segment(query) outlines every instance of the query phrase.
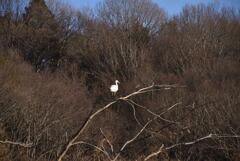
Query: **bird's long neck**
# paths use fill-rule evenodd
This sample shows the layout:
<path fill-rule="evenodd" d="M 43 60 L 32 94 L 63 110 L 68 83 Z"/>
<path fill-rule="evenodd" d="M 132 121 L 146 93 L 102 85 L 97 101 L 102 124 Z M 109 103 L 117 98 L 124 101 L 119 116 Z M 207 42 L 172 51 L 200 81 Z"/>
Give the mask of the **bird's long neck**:
<path fill-rule="evenodd" d="M 115 84 L 116 82 L 116 86 L 118 86 L 118 82 L 116 80 Z"/>

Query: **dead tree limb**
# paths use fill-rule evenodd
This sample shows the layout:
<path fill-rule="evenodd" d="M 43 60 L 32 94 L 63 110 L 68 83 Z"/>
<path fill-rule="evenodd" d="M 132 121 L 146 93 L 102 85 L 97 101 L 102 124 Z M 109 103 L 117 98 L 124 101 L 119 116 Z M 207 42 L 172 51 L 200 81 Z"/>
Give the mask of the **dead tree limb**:
<path fill-rule="evenodd" d="M 71 146 L 73 146 L 75 142 L 83 132 L 89 124 L 94 117 L 95 117 L 104 111 L 109 108 L 114 104 L 118 102 L 118 100 L 126 100 L 131 97 L 137 95 L 154 91 L 155 90 L 159 90 L 167 88 L 172 88 L 183 87 L 185 86 L 173 85 L 152 85 L 147 87 L 139 89 L 139 90 L 128 95 L 123 97 L 121 97 L 116 100 L 109 103 L 105 106 L 98 110 L 92 114 L 90 114 L 90 115 L 87 119 L 79 129 L 75 135 L 73 137 L 66 145 L 62 151 L 57 159 L 57 161 L 62 161 L 63 158 L 66 154 Z"/>
<path fill-rule="evenodd" d="M 118 101 L 113 101 L 102 108 L 98 110 L 89 117 L 88 118 L 84 123 L 73 137 L 67 144 L 63 151 L 60 154 L 57 160 L 58 161 L 62 161 L 63 158 L 66 154 L 70 147 L 74 145 L 74 143 L 82 133 L 94 117 L 96 116 L 102 112 L 107 109 L 112 105 L 116 103 Z"/>
<path fill-rule="evenodd" d="M 0 144 L 14 145 L 19 146 L 25 148 L 29 148 L 33 146 L 33 143 L 24 143 L 20 142 L 8 141 L 9 140 L 1 141 L 0 139 Z"/>
<path fill-rule="evenodd" d="M 74 143 L 73 144 L 73 145 L 77 145 L 82 144 L 87 145 L 94 148 L 95 149 L 103 153 L 107 156 L 110 161 L 112 160 L 110 156 L 107 151 L 106 151 L 100 147 L 97 146 L 87 142 L 82 141 L 78 141 Z"/>
<path fill-rule="evenodd" d="M 132 138 L 126 142 L 125 143 L 121 148 L 119 152 L 113 160 L 114 161 L 116 161 L 120 155 L 123 150 L 131 143 L 136 140 L 138 136 L 142 133 L 151 122 L 157 118 L 155 118 L 153 119 L 148 121 L 138 133 Z"/>
<path fill-rule="evenodd" d="M 205 136 L 189 142 L 186 142 L 174 144 L 170 146 L 164 148 L 164 147 L 163 143 L 162 146 L 157 151 L 150 154 L 146 157 L 145 157 L 144 161 L 146 161 L 153 157 L 158 155 L 164 151 L 165 149 L 165 151 L 168 150 L 175 148 L 179 146 L 187 146 L 192 145 L 207 139 L 211 139 L 224 138 L 240 138 L 240 135 L 224 135 L 214 134 L 210 134 L 206 136 Z"/>
<path fill-rule="evenodd" d="M 173 121 L 163 118 L 161 115 L 165 114 L 170 109 L 170 110 L 174 107 L 182 103 L 180 102 L 175 104 L 169 108 L 168 107 L 168 110 L 166 111 L 159 115 L 160 114 L 157 114 L 152 111 L 144 106 L 138 104 L 130 99 L 123 99 L 130 103 L 132 103 L 132 104 L 137 106 L 145 110 L 149 113 L 156 117 L 160 118 L 159 119 L 169 123 L 178 124 L 180 123 L 178 122 Z"/>
<path fill-rule="evenodd" d="M 105 134 L 104 133 L 102 129 L 100 127 L 100 131 L 104 138 L 107 142 L 108 144 L 111 148 L 111 152 L 114 153 L 114 149 L 112 144 Z"/>

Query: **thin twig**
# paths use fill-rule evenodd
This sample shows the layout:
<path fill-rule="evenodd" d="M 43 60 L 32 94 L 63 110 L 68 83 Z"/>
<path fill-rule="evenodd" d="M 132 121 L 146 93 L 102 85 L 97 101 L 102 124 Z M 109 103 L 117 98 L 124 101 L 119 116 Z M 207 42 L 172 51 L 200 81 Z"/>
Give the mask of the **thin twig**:
<path fill-rule="evenodd" d="M 164 118 L 160 115 L 153 112 L 149 109 L 144 106 L 143 106 L 139 104 L 138 104 L 132 100 L 130 99 L 125 99 L 127 100 L 131 103 L 141 108 L 142 108 L 154 116 L 157 117 L 162 120 L 166 122 L 175 124 L 179 124 L 179 122 L 175 122 L 175 121 L 168 120 Z"/>
<path fill-rule="evenodd" d="M 112 160 L 110 156 L 107 151 L 106 151 L 100 147 L 97 146 L 87 142 L 82 141 L 78 141 L 72 144 L 73 145 L 77 145 L 82 144 L 87 145 L 94 148 L 99 151 L 103 153 L 107 156 L 110 161 Z"/>
<path fill-rule="evenodd" d="M 91 114 L 81 127 L 79 129 L 72 139 L 69 141 L 64 149 L 60 154 L 60 155 L 57 160 L 58 161 L 62 161 L 63 158 L 69 149 L 70 147 L 74 145 L 74 143 L 82 133 L 94 117 L 101 113 L 102 112 L 107 109 L 112 105 L 116 103 L 118 101 L 114 101 L 112 102 L 111 102 L 102 108 L 96 111 L 95 113 Z"/>
<path fill-rule="evenodd" d="M 111 152 L 114 153 L 114 150 L 113 146 L 110 141 L 106 136 L 100 127 L 100 131 L 101 133 L 104 137 L 111 148 Z"/>
<path fill-rule="evenodd" d="M 134 104 L 131 103 L 131 101 L 130 103 L 128 99 L 124 100 L 132 107 L 133 111 L 134 118 L 137 123 L 141 126 L 143 126 L 138 119 L 136 115 L 136 110 Z"/>
<path fill-rule="evenodd" d="M 160 115 L 159 113 L 160 116 L 165 114 L 166 113 L 170 111 L 175 107 L 183 103 L 181 102 L 179 102 L 175 104 L 170 107 L 165 111 L 163 111 Z"/>
<path fill-rule="evenodd" d="M 225 135 L 213 134 L 209 134 L 209 135 L 199 138 L 193 141 L 180 143 L 174 144 L 163 149 L 163 145 L 161 146 L 162 148 L 161 148 L 157 151 L 150 154 L 143 160 L 146 161 L 153 157 L 158 155 L 164 150 L 169 150 L 175 148 L 179 146 L 187 146 L 192 145 L 207 139 L 225 138 L 240 138 L 240 135 Z"/>
<path fill-rule="evenodd" d="M 146 161 L 153 157 L 158 155 L 159 154 L 163 151 L 164 144 L 162 144 L 162 145 L 159 149 L 159 150 L 153 153 L 152 153 L 145 158 L 144 161 Z"/>
<path fill-rule="evenodd" d="M 173 88 L 178 87 L 177 85 L 153 85 L 146 87 L 138 90 L 138 91 L 132 93 L 124 97 L 121 97 L 116 100 L 109 103 L 107 105 L 93 113 L 94 114 L 90 114 L 90 115 L 79 129 L 75 135 L 73 137 L 66 145 L 60 154 L 57 160 L 58 161 L 62 161 L 63 157 L 65 156 L 68 151 L 70 147 L 74 145 L 74 143 L 86 128 L 94 117 L 98 115 L 110 107 L 114 104 L 118 102 L 118 100 L 125 100 L 131 97 L 136 95 L 141 94 L 141 92 L 147 91 L 150 90 L 150 91 L 154 89 L 155 88 L 164 88 L 168 87 L 169 88 Z"/>
<path fill-rule="evenodd" d="M 33 143 L 27 143 L 15 142 L 6 140 L 4 141 L 0 141 L 0 144 L 6 144 L 11 145 L 15 145 L 26 148 L 29 148 L 33 146 Z"/>
<path fill-rule="evenodd" d="M 156 118 L 153 119 L 148 121 L 138 133 L 132 138 L 126 142 L 125 143 L 121 148 L 119 152 L 113 160 L 114 161 L 116 161 L 120 155 L 121 153 L 127 146 L 128 145 L 137 139 L 137 138 L 145 129 L 152 121 L 156 119 Z"/>

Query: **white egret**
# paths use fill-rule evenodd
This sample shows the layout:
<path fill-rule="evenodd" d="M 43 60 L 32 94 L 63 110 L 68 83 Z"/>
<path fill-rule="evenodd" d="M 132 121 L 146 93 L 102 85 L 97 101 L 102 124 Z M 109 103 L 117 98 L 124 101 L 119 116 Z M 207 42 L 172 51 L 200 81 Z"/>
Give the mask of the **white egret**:
<path fill-rule="evenodd" d="M 116 84 L 115 85 L 111 85 L 110 90 L 114 96 L 115 96 L 115 95 L 118 90 L 118 83 L 120 83 L 117 79 L 115 82 Z"/>

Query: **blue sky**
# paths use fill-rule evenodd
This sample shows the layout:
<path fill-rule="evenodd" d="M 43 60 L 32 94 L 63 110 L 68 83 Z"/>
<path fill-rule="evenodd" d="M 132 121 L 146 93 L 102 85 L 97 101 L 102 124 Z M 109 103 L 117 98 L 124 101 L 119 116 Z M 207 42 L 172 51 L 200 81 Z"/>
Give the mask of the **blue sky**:
<path fill-rule="evenodd" d="M 217 1 L 220 6 L 224 6 L 235 7 L 240 8 L 240 0 L 152 0 L 157 3 L 158 3 L 160 7 L 164 9 L 165 11 L 171 15 L 176 14 L 180 12 L 182 7 L 187 4 L 192 4 L 203 3 L 207 4 L 208 3 L 212 3 Z M 88 7 L 92 8 L 99 2 L 104 0 L 65 0 L 74 7 L 77 8 Z"/>

